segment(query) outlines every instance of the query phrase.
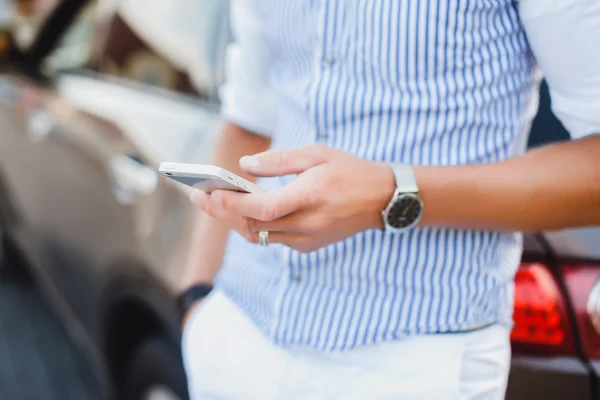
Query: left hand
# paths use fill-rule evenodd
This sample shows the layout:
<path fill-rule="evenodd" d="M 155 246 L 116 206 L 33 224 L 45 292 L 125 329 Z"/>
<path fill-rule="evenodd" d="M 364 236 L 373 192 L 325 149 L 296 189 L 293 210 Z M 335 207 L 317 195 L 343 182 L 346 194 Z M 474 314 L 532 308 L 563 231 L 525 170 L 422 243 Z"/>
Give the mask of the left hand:
<path fill-rule="evenodd" d="M 301 252 L 310 252 L 368 229 L 381 228 L 383 224 L 381 213 L 393 195 L 395 184 L 392 169 L 385 164 L 366 161 L 347 153 L 319 145 L 313 145 L 302 148 L 289 150 L 273 150 L 242 158 L 240 162 L 241 169 L 256 177 L 278 176 L 298 174 L 291 183 L 276 191 L 250 194 L 224 190 L 216 190 L 209 195 L 198 190 L 192 191 L 191 200 L 213 217 L 228 223 L 248 240 L 256 244 L 259 231 L 269 231 L 269 243 L 282 243 Z"/>

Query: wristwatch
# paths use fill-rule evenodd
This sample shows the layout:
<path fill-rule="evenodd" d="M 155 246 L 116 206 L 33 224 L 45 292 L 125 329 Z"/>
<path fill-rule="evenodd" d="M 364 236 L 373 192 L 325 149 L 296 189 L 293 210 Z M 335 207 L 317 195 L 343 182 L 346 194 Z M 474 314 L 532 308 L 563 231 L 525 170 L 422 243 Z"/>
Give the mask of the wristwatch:
<path fill-rule="evenodd" d="M 177 298 L 177 305 L 179 313 L 182 319 L 186 315 L 189 310 L 197 301 L 202 299 L 208 295 L 212 291 L 213 287 L 212 285 L 204 283 L 199 283 L 188 288 L 181 293 Z"/>
<path fill-rule="evenodd" d="M 419 195 L 419 191 L 413 170 L 410 165 L 400 164 L 389 164 L 395 176 L 396 188 L 392 198 L 387 206 L 382 212 L 386 232 L 404 232 L 416 226 L 420 220 L 423 214 L 424 206 Z"/>

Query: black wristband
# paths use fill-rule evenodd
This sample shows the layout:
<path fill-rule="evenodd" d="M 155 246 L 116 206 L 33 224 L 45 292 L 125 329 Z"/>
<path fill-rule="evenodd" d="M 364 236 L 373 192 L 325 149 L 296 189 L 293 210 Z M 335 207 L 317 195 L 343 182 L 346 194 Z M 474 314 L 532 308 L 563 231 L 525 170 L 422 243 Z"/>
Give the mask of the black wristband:
<path fill-rule="evenodd" d="M 181 317 L 183 318 L 192 306 L 199 300 L 205 297 L 212 291 L 213 287 L 211 284 L 205 283 L 200 283 L 192 286 L 187 289 L 177 297 L 177 306 L 179 310 Z"/>

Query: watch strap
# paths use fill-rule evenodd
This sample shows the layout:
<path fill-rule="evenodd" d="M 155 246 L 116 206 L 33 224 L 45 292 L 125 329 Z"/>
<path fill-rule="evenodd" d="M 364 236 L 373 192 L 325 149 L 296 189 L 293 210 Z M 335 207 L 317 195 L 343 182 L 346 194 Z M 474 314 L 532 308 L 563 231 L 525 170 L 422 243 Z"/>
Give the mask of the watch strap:
<path fill-rule="evenodd" d="M 396 194 L 401 193 L 418 193 L 419 191 L 416 178 L 413 169 L 410 165 L 406 164 L 390 164 L 395 177 L 396 185 Z"/>
<path fill-rule="evenodd" d="M 205 283 L 198 283 L 188 288 L 180 294 L 177 298 L 177 306 L 179 310 L 181 316 L 183 317 L 196 302 L 204 298 L 212 291 L 213 287 L 211 284 Z"/>

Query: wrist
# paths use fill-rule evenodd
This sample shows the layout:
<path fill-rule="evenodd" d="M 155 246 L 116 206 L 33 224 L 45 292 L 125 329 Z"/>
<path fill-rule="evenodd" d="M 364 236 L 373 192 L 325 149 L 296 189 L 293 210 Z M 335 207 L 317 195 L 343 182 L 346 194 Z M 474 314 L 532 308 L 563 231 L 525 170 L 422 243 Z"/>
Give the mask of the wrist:
<path fill-rule="evenodd" d="M 387 199 L 381 209 L 381 223 L 386 232 L 401 233 L 405 232 L 419 225 L 422 219 L 424 207 L 423 200 L 420 195 L 420 187 L 416 172 L 418 168 L 411 165 L 399 163 L 388 163 L 381 170 L 382 176 L 387 178 L 379 184 L 381 189 L 379 192 L 380 198 Z"/>
<path fill-rule="evenodd" d="M 416 166 L 412 166 L 414 175 L 419 191 L 419 196 L 424 205 L 423 214 L 417 226 L 422 226 L 428 224 L 428 214 L 430 203 L 426 195 L 430 193 L 429 189 L 431 185 L 431 173 L 433 169 L 431 167 L 423 166 Z M 435 178 L 435 171 L 433 175 Z"/>
<path fill-rule="evenodd" d="M 372 184 L 372 201 L 369 214 L 370 215 L 369 228 L 374 229 L 384 229 L 385 225 L 383 219 L 382 212 L 386 207 L 392 198 L 396 189 L 396 186 L 394 174 L 390 166 L 385 163 L 373 163 Z"/>
<path fill-rule="evenodd" d="M 208 283 L 197 283 L 182 291 L 177 298 L 177 305 L 179 313 L 183 321 L 189 315 L 190 311 L 198 305 L 200 301 L 206 297 L 211 292 L 213 288 L 212 284 Z"/>
<path fill-rule="evenodd" d="M 419 194 L 425 206 L 423 215 L 419 225 L 424 226 L 439 226 L 459 228 L 479 228 L 478 224 L 473 226 L 471 221 L 480 211 L 490 207 L 490 201 L 482 199 L 481 194 L 484 189 L 481 183 L 490 182 L 489 175 L 480 173 L 482 166 L 447 166 L 441 167 L 419 166 L 413 168 L 419 188 Z M 485 204 L 487 207 L 478 207 L 477 204 Z"/>

